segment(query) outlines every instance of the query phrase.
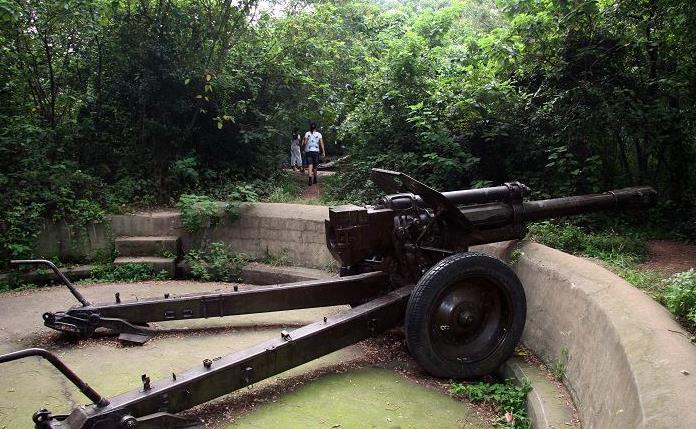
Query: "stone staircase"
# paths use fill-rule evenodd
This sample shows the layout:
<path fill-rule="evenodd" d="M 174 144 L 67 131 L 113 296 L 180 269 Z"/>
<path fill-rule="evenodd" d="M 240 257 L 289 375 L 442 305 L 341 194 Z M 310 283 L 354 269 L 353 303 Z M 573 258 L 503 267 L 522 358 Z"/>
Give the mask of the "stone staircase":
<path fill-rule="evenodd" d="M 180 234 L 182 227 L 179 211 L 157 211 L 159 212 L 142 213 L 127 215 L 117 215 L 112 217 L 112 225 L 118 257 L 114 261 L 115 265 L 135 263 L 146 264 L 152 266 L 156 272 L 166 271 L 172 279 L 175 275 L 177 261 L 181 256 Z"/>

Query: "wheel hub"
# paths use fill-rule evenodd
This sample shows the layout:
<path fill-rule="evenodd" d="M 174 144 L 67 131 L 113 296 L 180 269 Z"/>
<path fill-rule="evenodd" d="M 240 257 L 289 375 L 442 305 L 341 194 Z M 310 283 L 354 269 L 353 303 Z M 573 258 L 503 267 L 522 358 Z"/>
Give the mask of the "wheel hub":
<path fill-rule="evenodd" d="M 465 361 L 473 361 L 484 359 L 495 347 L 501 340 L 507 329 L 507 308 L 498 288 L 495 284 L 485 279 L 477 278 L 471 278 L 452 284 L 441 294 L 432 314 L 431 323 L 431 330 L 432 340 L 438 352 L 447 358 Z"/>

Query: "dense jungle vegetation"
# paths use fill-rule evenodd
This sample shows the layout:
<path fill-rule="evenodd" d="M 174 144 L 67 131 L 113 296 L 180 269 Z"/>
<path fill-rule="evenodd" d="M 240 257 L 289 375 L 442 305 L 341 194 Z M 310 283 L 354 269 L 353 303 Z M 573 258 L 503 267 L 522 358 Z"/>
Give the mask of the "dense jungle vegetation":
<path fill-rule="evenodd" d="M 365 173 L 373 166 L 402 170 L 440 189 L 482 186 L 517 179 L 533 187 L 537 197 L 597 191 L 637 184 L 650 184 L 660 191 L 660 205 L 640 222 L 684 239 L 696 238 L 696 8 L 687 0 L 336 0 L 332 1 L 182 0 L 0 0 L 0 188 L 0 260 L 29 256 L 42 222 L 47 218 L 83 224 L 132 207 L 174 205 L 181 194 L 203 194 L 223 200 L 245 193 L 264 196 L 280 179 L 279 166 L 287 161 L 288 136 L 294 126 L 304 130 L 308 121 L 317 121 L 332 154 L 348 154 L 329 185 L 327 199 L 365 201 L 376 194 Z"/>

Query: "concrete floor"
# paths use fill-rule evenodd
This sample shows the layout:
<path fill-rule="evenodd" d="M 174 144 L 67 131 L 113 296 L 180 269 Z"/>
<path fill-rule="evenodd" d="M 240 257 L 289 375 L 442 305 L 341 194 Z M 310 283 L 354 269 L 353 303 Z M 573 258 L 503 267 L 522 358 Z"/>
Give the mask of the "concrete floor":
<path fill-rule="evenodd" d="M 42 325 L 42 312 L 63 310 L 77 303 L 65 287 L 53 287 L 23 293 L 0 295 L 0 354 L 30 347 L 42 347 L 54 352 L 98 392 L 109 396 L 139 387 L 141 374 L 147 374 L 154 380 L 199 365 L 203 359 L 225 355 L 276 336 L 284 327 L 291 328 L 319 320 L 323 316 L 340 311 L 342 307 L 290 311 L 204 320 L 161 323 L 157 327 L 163 332 L 141 347 L 125 347 L 118 344 L 114 336 L 72 342 Z M 234 419 L 233 427 L 446 427 L 450 428 L 488 427 L 463 404 L 441 393 L 422 387 L 393 372 L 385 370 L 358 370 L 340 375 L 325 375 L 307 384 L 296 392 L 281 396 L 281 400 L 262 405 L 257 410 L 238 418 L 204 409 L 194 411 L 212 427 L 225 427 Z M 0 380 L 0 429 L 31 427 L 31 414 L 40 408 L 49 408 L 54 414 L 67 413 L 75 405 L 89 402 L 50 365 L 36 358 L 3 364 Z M 112 302 L 114 293 L 118 291 L 124 301 L 138 297 L 201 292 L 233 287 L 229 284 L 167 281 L 111 285 L 90 285 L 78 287 L 91 302 Z M 271 388 L 284 380 L 344 362 L 356 361 L 363 356 L 358 346 L 351 346 L 260 383 L 253 388 Z M 214 409 L 225 410 L 239 394 L 222 398 L 223 406 Z M 365 426 L 354 416 L 365 413 Z M 391 410 L 397 402 L 399 411 Z"/>

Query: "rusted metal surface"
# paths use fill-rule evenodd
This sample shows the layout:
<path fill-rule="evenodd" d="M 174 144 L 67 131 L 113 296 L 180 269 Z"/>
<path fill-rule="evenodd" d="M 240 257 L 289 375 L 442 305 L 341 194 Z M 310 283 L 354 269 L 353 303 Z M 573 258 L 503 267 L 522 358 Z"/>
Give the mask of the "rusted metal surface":
<path fill-rule="evenodd" d="M 433 264 L 450 254 L 467 250 L 472 245 L 523 238 L 527 233 L 526 222 L 614 209 L 644 208 L 653 205 L 657 194 L 651 187 L 634 187 L 602 193 L 537 201 L 523 201 L 530 189 L 523 184 L 512 182 L 496 187 L 439 193 L 403 173 L 374 169 L 371 178 L 386 191 L 398 193 L 383 197 L 374 204 L 365 207 L 343 206 L 331 208 L 326 226 L 327 245 L 332 254 L 342 265 L 342 272 L 351 274 L 379 270 L 392 273 L 392 280 L 400 284 L 413 283 Z"/>
<path fill-rule="evenodd" d="M 141 343 L 156 332 L 143 324 L 152 322 L 215 317 L 350 304 L 355 305 L 390 291 L 388 275 L 381 272 L 373 272 L 349 277 L 293 283 L 275 287 L 267 287 L 225 292 L 174 296 L 167 294 L 162 298 L 153 298 L 123 303 L 117 295 L 114 304 L 98 304 L 72 308 L 64 312 L 43 314 L 44 324 L 50 328 L 88 338 L 99 328 L 106 328 L 123 334 L 122 339 L 132 342 Z"/>
<path fill-rule="evenodd" d="M 151 381 L 145 374 L 141 388 L 111 398 L 107 406 L 91 405 L 76 407 L 67 418 L 59 417 L 47 421 L 41 428 L 86 429 L 104 429 L 128 427 L 141 428 L 143 419 L 149 420 L 153 427 L 163 428 L 188 426 L 167 426 L 166 421 L 191 425 L 190 421 L 183 422 L 172 420 L 173 414 L 239 389 L 377 334 L 402 323 L 403 315 L 412 287 L 406 286 L 337 315 L 327 317 L 320 321 L 289 332 L 274 339 L 237 353 L 204 361 L 200 366 L 166 379 Z M 125 422 L 131 422 L 133 426 L 124 426 Z M 159 413 L 158 421 L 152 418 Z"/>

